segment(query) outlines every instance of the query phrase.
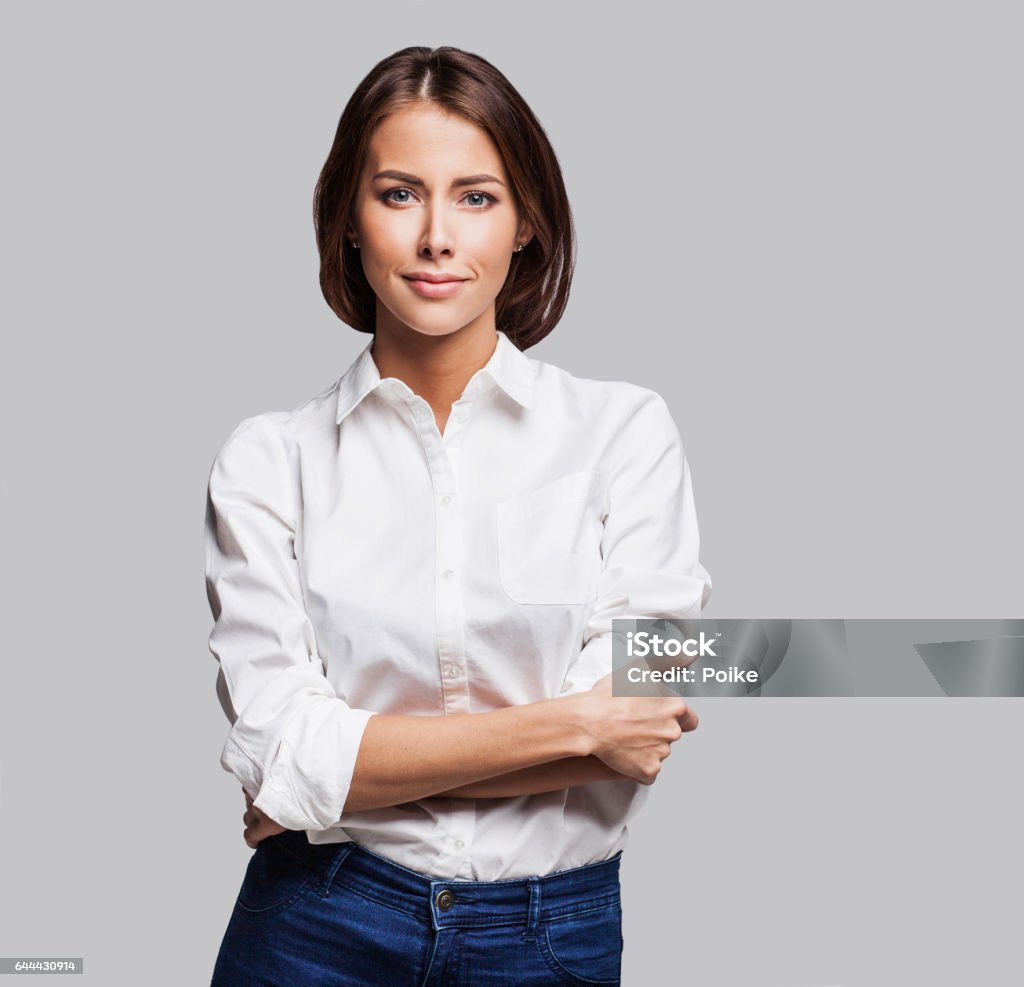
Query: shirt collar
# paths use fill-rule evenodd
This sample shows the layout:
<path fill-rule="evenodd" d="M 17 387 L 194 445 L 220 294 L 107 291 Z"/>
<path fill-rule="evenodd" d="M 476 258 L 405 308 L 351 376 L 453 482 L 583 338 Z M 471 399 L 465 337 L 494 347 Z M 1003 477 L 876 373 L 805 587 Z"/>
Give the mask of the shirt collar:
<path fill-rule="evenodd" d="M 497 343 L 494 351 L 485 365 L 474 373 L 467 384 L 466 393 L 472 393 L 480 387 L 477 378 L 486 375 L 520 405 L 527 409 L 532 408 L 535 388 L 535 363 L 514 345 L 503 332 L 496 331 Z M 336 422 L 340 423 L 370 392 L 378 388 L 383 382 L 371 352 L 372 340 L 365 347 L 339 381 Z"/>

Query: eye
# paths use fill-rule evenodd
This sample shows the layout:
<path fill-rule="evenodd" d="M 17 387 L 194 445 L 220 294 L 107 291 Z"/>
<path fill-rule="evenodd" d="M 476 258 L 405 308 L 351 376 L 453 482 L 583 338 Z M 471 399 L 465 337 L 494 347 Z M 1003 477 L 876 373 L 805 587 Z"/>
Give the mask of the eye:
<path fill-rule="evenodd" d="M 387 191 L 380 197 L 385 201 L 390 201 L 399 204 L 405 204 L 412 200 L 408 198 L 391 198 L 392 195 L 412 196 L 413 194 L 408 188 L 395 188 Z"/>
<path fill-rule="evenodd" d="M 484 192 L 478 191 L 473 191 L 466 194 L 466 199 L 474 198 L 476 200 L 469 204 L 474 208 L 481 209 L 497 201 L 494 196 Z M 482 199 L 484 201 L 478 201 Z"/>

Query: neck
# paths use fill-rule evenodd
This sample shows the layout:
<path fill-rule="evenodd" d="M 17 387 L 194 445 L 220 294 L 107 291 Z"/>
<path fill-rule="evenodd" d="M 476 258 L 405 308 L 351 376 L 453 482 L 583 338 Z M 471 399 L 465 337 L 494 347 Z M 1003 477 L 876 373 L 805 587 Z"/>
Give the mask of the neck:
<path fill-rule="evenodd" d="M 447 416 L 453 403 L 460 397 L 473 374 L 487 363 L 494 352 L 497 342 L 494 326 L 485 324 L 477 328 L 468 326 L 453 333 L 440 336 L 430 336 L 407 329 L 400 334 L 378 329 L 371 347 L 372 356 L 382 378 L 393 377 L 400 379 L 414 392 L 429 403 L 437 415 Z"/>

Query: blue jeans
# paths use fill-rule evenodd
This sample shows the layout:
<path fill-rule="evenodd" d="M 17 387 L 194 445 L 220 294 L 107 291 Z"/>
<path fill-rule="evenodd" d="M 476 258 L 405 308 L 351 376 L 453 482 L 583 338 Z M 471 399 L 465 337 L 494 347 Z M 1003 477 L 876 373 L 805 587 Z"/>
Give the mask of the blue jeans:
<path fill-rule="evenodd" d="M 211 987 L 454 987 L 619 984 L 622 945 L 619 870 L 620 853 L 605 861 L 544 876 L 489 882 L 441 880 L 410 870 L 352 843 L 313 845 L 302 832 L 288 831 L 261 841 L 250 860 L 216 962 Z"/>

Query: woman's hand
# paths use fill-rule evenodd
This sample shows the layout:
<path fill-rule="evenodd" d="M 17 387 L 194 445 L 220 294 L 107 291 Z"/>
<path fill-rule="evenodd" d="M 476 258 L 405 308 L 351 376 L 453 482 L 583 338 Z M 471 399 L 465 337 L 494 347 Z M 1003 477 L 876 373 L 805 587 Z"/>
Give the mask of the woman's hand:
<path fill-rule="evenodd" d="M 246 844 L 254 850 L 264 838 L 285 832 L 285 827 L 281 826 L 260 811 L 253 807 L 253 800 L 243 788 L 247 808 L 242 820 L 245 824 L 244 837 Z"/>
<path fill-rule="evenodd" d="M 664 759 L 669 756 L 671 744 L 685 733 L 696 729 L 699 721 L 697 715 L 681 697 L 617 697 L 612 694 L 612 673 L 597 682 L 590 691 L 569 697 L 581 704 L 582 725 L 593 740 L 593 754 L 614 770 L 646 785 L 652 784 L 660 771 Z"/>

